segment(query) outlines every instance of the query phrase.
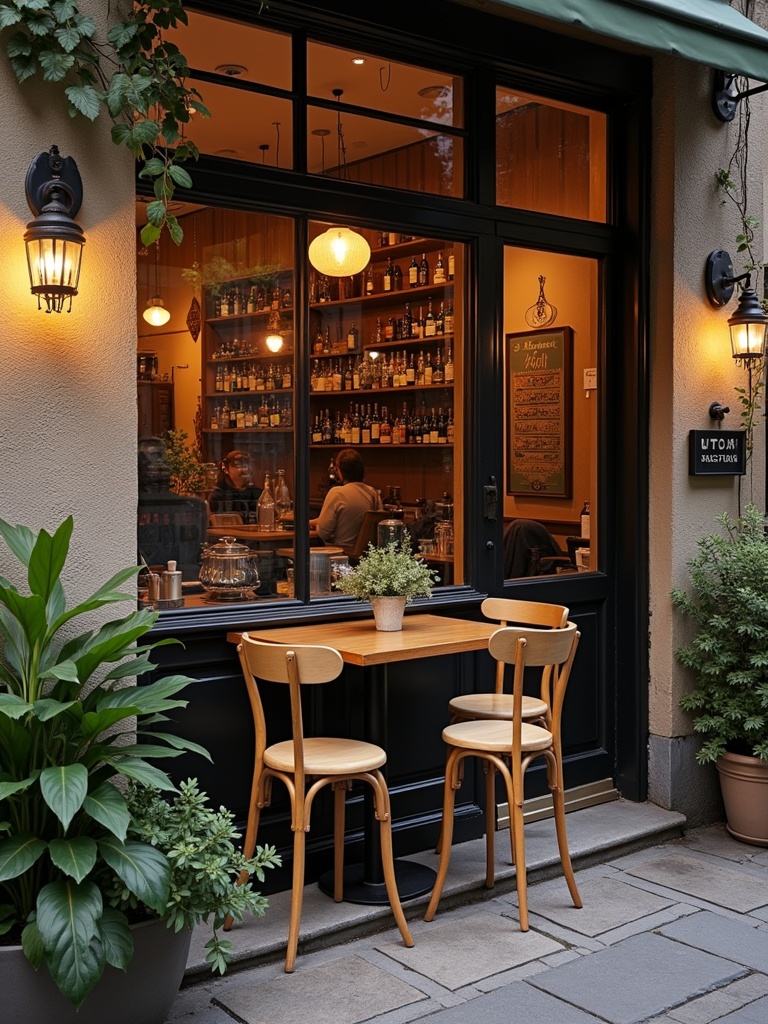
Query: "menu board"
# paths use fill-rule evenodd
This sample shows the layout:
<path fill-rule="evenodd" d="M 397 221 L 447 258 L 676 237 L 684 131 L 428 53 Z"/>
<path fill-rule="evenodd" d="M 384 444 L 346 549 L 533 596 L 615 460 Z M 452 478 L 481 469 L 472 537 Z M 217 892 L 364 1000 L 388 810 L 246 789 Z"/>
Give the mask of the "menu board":
<path fill-rule="evenodd" d="M 573 330 L 569 327 L 508 334 L 506 340 L 507 469 L 506 490 L 509 495 L 566 498 L 571 497 L 571 415 Z"/>

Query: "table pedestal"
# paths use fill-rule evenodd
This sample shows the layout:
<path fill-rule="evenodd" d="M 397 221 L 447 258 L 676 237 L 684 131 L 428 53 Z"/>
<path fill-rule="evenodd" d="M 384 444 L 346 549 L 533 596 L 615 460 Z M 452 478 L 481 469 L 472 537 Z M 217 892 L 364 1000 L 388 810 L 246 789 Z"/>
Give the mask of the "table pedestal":
<path fill-rule="evenodd" d="M 387 905 L 389 900 L 384 882 L 366 879 L 364 865 L 359 863 L 344 867 L 344 902 L 365 905 Z M 395 860 L 395 873 L 398 890 L 401 900 L 406 900 L 429 893 L 433 888 L 436 876 L 435 870 L 424 865 L 402 860 Z M 332 897 L 334 893 L 334 876 L 332 869 L 322 874 L 317 883 L 322 892 Z"/>

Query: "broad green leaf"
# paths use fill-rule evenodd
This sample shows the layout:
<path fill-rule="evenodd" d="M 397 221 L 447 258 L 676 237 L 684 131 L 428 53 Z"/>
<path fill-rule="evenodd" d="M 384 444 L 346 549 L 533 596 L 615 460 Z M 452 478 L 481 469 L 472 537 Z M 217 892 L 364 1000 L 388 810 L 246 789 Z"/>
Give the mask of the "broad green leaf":
<path fill-rule="evenodd" d="M 188 188 L 192 187 L 192 180 L 188 172 L 182 167 L 172 163 L 169 167 L 168 170 L 169 175 L 178 186 Z"/>
<path fill-rule="evenodd" d="M 104 956 L 100 943 L 91 941 L 98 937 L 98 927 L 103 907 L 101 895 L 97 886 L 91 882 L 76 883 L 70 880 L 48 883 L 37 896 L 37 923 L 44 946 L 50 971 L 61 992 L 78 1007 L 103 970 Z"/>
<path fill-rule="evenodd" d="M 29 560 L 28 581 L 31 593 L 41 596 L 46 603 L 55 584 L 59 579 L 68 554 L 73 527 L 73 519 L 70 515 L 56 530 L 52 536 L 45 530 L 40 530 Z"/>
<path fill-rule="evenodd" d="M 120 774 L 130 778 L 144 785 L 152 786 L 165 791 L 175 791 L 176 788 L 166 773 L 152 765 L 146 763 L 139 758 L 128 758 L 120 759 L 116 757 L 104 759 Z"/>
<path fill-rule="evenodd" d="M 68 53 L 62 53 L 50 51 L 43 51 L 39 57 L 40 64 L 43 71 L 43 77 L 45 81 L 56 82 L 62 80 L 74 64 L 74 57 Z"/>
<path fill-rule="evenodd" d="M 127 143 L 130 137 L 130 127 L 124 124 L 118 124 L 111 127 L 110 132 L 112 140 L 116 145 L 123 145 Z M 113 112 L 115 114 L 119 113 L 119 107 L 118 110 Z"/>
<path fill-rule="evenodd" d="M 166 217 L 166 207 L 164 203 L 159 200 L 156 200 L 147 204 L 146 211 L 147 216 L 150 223 L 156 226 L 161 226 Z"/>
<path fill-rule="evenodd" d="M 160 227 L 156 226 L 151 223 L 147 223 L 142 229 L 140 235 L 143 245 L 150 246 L 159 238 L 162 232 Z"/>
<path fill-rule="evenodd" d="M 128 677 L 139 676 L 150 671 L 156 667 L 156 663 L 146 656 L 127 661 L 113 668 L 104 678 L 106 680 L 116 680 Z"/>
<path fill-rule="evenodd" d="M 77 883 L 82 882 L 94 867 L 97 856 L 97 846 L 95 841 L 88 837 L 83 836 L 69 839 L 52 839 L 49 843 L 49 854 L 53 863 L 65 874 L 74 878 Z"/>
<path fill-rule="evenodd" d="M 66 831 L 72 819 L 82 805 L 88 790 L 88 771 L 82 763 L 45 768 L 40 774 L 40 784 L 43 798 L 62 824 Z"/>
<path fill-rule="evenodd" d="M 90 85 L 84 85 L 80 86 L 71 86 L 65 89 L 65 94 L 72 105 L 78 112 L 85 116 L 90 120 L 94 120 L 98 115 L 100 108 L 100 100 L 98 92 Z"/>
<path fill-rule="evenodd" d="M 95 35 L 96 29 L 96 24 L 93 17 L 81 14 L 77 14 L 74 19 L 77 28 L 81 35 L 86 38 L 91 38 Z"/>
<path fill-rule="evenodd" d="M 68 659 L 57 664 L 45 669 L 42 674 L 44 678 L 64 680 L 77 683 L 79 679 L 76 665 L 72 660 Z"/>
<path fill-rule="evenodd" d="M 36 701 L 34 705 L 34 712 L 35 716 L 39 721 L 44 722 L 56 717 L 79 703 L 78 701 L 70 701 L 62 702 L 48 698 L 43 698 Z"/>
<path fill-rule="evenodd" d="M 18 82 L 22 83 L 37 73 L 38 67 L 37 59 L 30 55 L 19 55 L 11 58 L 11 63 L 13 70 Z"/>
<path fill-rule="evenodd" d="M 0 714 L 0 764 L 7 769 L 13 768 L 19 775 L 26 770 L 26 762 L 32 742 L 32 733 L 21 724 Z M 30 780 L 37 778 L 34 772 L 30 775 Z"/>
<path fill-rule="evenodd" d="M 55 31 L 54 35 L 64 51 L 68 53 L 77 48 L 81 38 L 80 32 L 74 26 L 70 25 L 59 28 Z"/>
<path fill-rule="evenodd" d="M 131 706 L 144 713 L 168 710 L 171 706 L 186 706 L 188 702 L 168 704 L 169 698 L 197 681 L 191 677 L 176 675 L 164 677 L 145 686 L 125 687 L 110 693 L 104 693 L 99 700 L 99 709 L 110 707 Z"/>
<path fill-rule="evenodd" d="M 109 838 L 99 841 L 99 850 L 102 856 L 131 892 L 143 903 L 161 915 L 164 911 L 168 901 L 171 871 L 170 863 L 165 855 L 160 850 L 147 844 L 133 841 L 122 843 L 114 839 Z"/>
<path fill-rule="evenodd" d="M 106 962 L 119 969 L 125 970 L 132 960 L 134 948 L 133 934 L 124 915 L 118 910 L 108 907 L 104 909 L 101 921 L 101 940 Z"/>
<path fill-rule="evenodd" d="M 133 716 L 133 708 L 121 708 L 105 709 L 94 712 L 86 712 L 83 717 L 80 728 L 80 732 L 84 742 L 89 742 L 118 722 Z"/>
<path fill-rule="evenodd" d="M 0 839 L 0 881 L 4 881 L 18 877 L 31 867 L 47 849 L 47 844 L 38 838 L 28 835 L 18 835 L 11 838 Z"/>
<path fill-rule="evenodd" d="M 130 744 L 121 743 L 116 746 L 111 746 L 107 743 L 103 745 L 95 745 L 90 748 L 91 755 L 100 756 L 105 759 L 119 755 L 131 757 L 135 756 L 144 759 L 148 758 L 155 759 L 167 757 L 179 757 L 184 751 L 180 749 L 174 749 L 163 745 L 146 743 Z"/>
<path fill-rule="evenodd" d="M 147 160 L 142 170 L 139 173 L 139 177 L 152 177 L 163 174 L 165 170 L 165 162 L 157 157 L 153 157 Z"/>
<path fill-rule="evenodd" d="M 33 968 L 36 970 L 43 964 L 45 950 L 42 939 L 36 921 L 31 921 L 24 929 L 22 933 L 22 946 L 25 956 Z"/>
<path fill-rule="evenodd" d="M 166 742 L 170 745 L 187 751 L 196 753 L 211 761 L 212 757 L 206 748 L 196 743 L 173 734 L 152 731 L 149 735 Z"/>
<path fill-rule="evenodd" d="M 52 26 L 50 17 L 46 15 L 42 15 L 36 18 L 27 18 L 26 23 L 26 27 L 33 36 L 44 37 L 48 35 Z"/>
<path fill-rule="evenodd" d="M 24 780 L 4 781 L 0 782 L 0 800 L 4 800 L 20 792 L 23 792 L 36 782 L 40 775 L 40 771 L 35 771 Z"/>
<path fill-rule="evenodd" d="M 106 782 L 87 796 L 83 804 L 83 810 L 92 818 L 107 829 L 121 841 L 125 840 L 130 822 L 130 815 L 125 798 L 112 783 Z"/>
<path fill-rule="evenodd" d="M 22 16 L 18 10 L 8 5 L 3 5 L 0 9 L 0 30 L 10 27 L 19 22 Z"/>
<path fill-rule="evenodd" d="M 28 36 L 22 32 L 18 32 L 11 36 L 7 45 L 7 52 L 9 57 L 14 58 L 20 57 L 22 58 L 31 56 L 32 50 L 32 44 Z"/>
<path fill-rule="evenodd" d="M 183 230 L 176 217 L 168 214 L 167 221 L 167 226 L 172 240 L 175 244 L 179 245 L 183 239 Z"/>
<path fill-rule="evenodd" d="M 45 600 L 38 595 L 23 596 L 14 591 L 0 588 L 0 600 L 17 621 L 23 631 L 25 639 L 31 646 L 43 640 L 47 630 L 47 621 L 45 615 Z"/>
<path fill-rule="evenodd" d="M 21 718 L 33 709 L 34 705 L 25 701 L 20 697 L 14 694 L 6 693 L 0 693 L 0 714 L 3 714 L 10 718 L 17 719 Z"/>

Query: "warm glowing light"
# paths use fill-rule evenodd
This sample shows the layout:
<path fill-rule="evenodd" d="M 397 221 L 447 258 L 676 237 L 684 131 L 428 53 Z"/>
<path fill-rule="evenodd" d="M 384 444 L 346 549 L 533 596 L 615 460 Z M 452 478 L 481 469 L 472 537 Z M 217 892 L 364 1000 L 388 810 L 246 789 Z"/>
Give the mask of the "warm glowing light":
<path fill-rule="evenodd" d="M 351 276 L 360 272 L 367 266 L 370 258 L 370 247 L 367 241 L 359 234 L 346 227 L 334 226 L 318 236 L 311 242 L 308 252 L 309 261 L 318 272 L 331 277 L 342 277 Z"/>
<path fill-rule="evenodd" d="M 277 334 L 271 334 L 266 337 L 265 343 L 267 347 L 271 352 L 276 353 L 282 349 L 283 345 L 283 339 L 281 335 Z"/>
<path fill-rule="evenodd" d="M 158 327 L 166 324 L 170 318 L 170 313 L 165 307 L 162 299 L 158 296 L 154 296 L 147 304 L 147 308 L 144 310 L 142 315 L 145 321 L 152 326 Z"/>
<path fill-rule="evenodd" d="M 758 357 L 763 354 L 765 342 L 766 324 L 735 324 L 730 327 L 733 354 L 735 358 L 752 357 Z"/>

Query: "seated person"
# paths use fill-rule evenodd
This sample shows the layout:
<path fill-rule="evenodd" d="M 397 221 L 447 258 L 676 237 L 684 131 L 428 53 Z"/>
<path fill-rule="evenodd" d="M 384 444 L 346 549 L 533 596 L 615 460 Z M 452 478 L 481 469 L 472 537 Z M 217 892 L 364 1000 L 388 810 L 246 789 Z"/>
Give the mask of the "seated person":
<path fill-rule="evenodd" d="M 379 511 L 383 508 L 378 491 L 364 483 L 364 464 L 358 452 L 350 447 L 340 451 L 335 462 L 336 475 L 341 484 L 328 490 L 319 516 L 309 521 L 309 526 L 325 543 L 348 547 L 354 546 L 364 515 L 367 510 Z"/>
<path fill-rule="evenodd" d="M 249 514 L 255 522 L 257 503 L 263 489 L 252 484 L 252 463 L 249 453 L 242 451 L 232 450 L 221 463 L 221 472 L 215 488 L 209 498 L 209 506 L 212 513 L 237 513 L 241 515 L 244 523 L 249 522 Z"/>

